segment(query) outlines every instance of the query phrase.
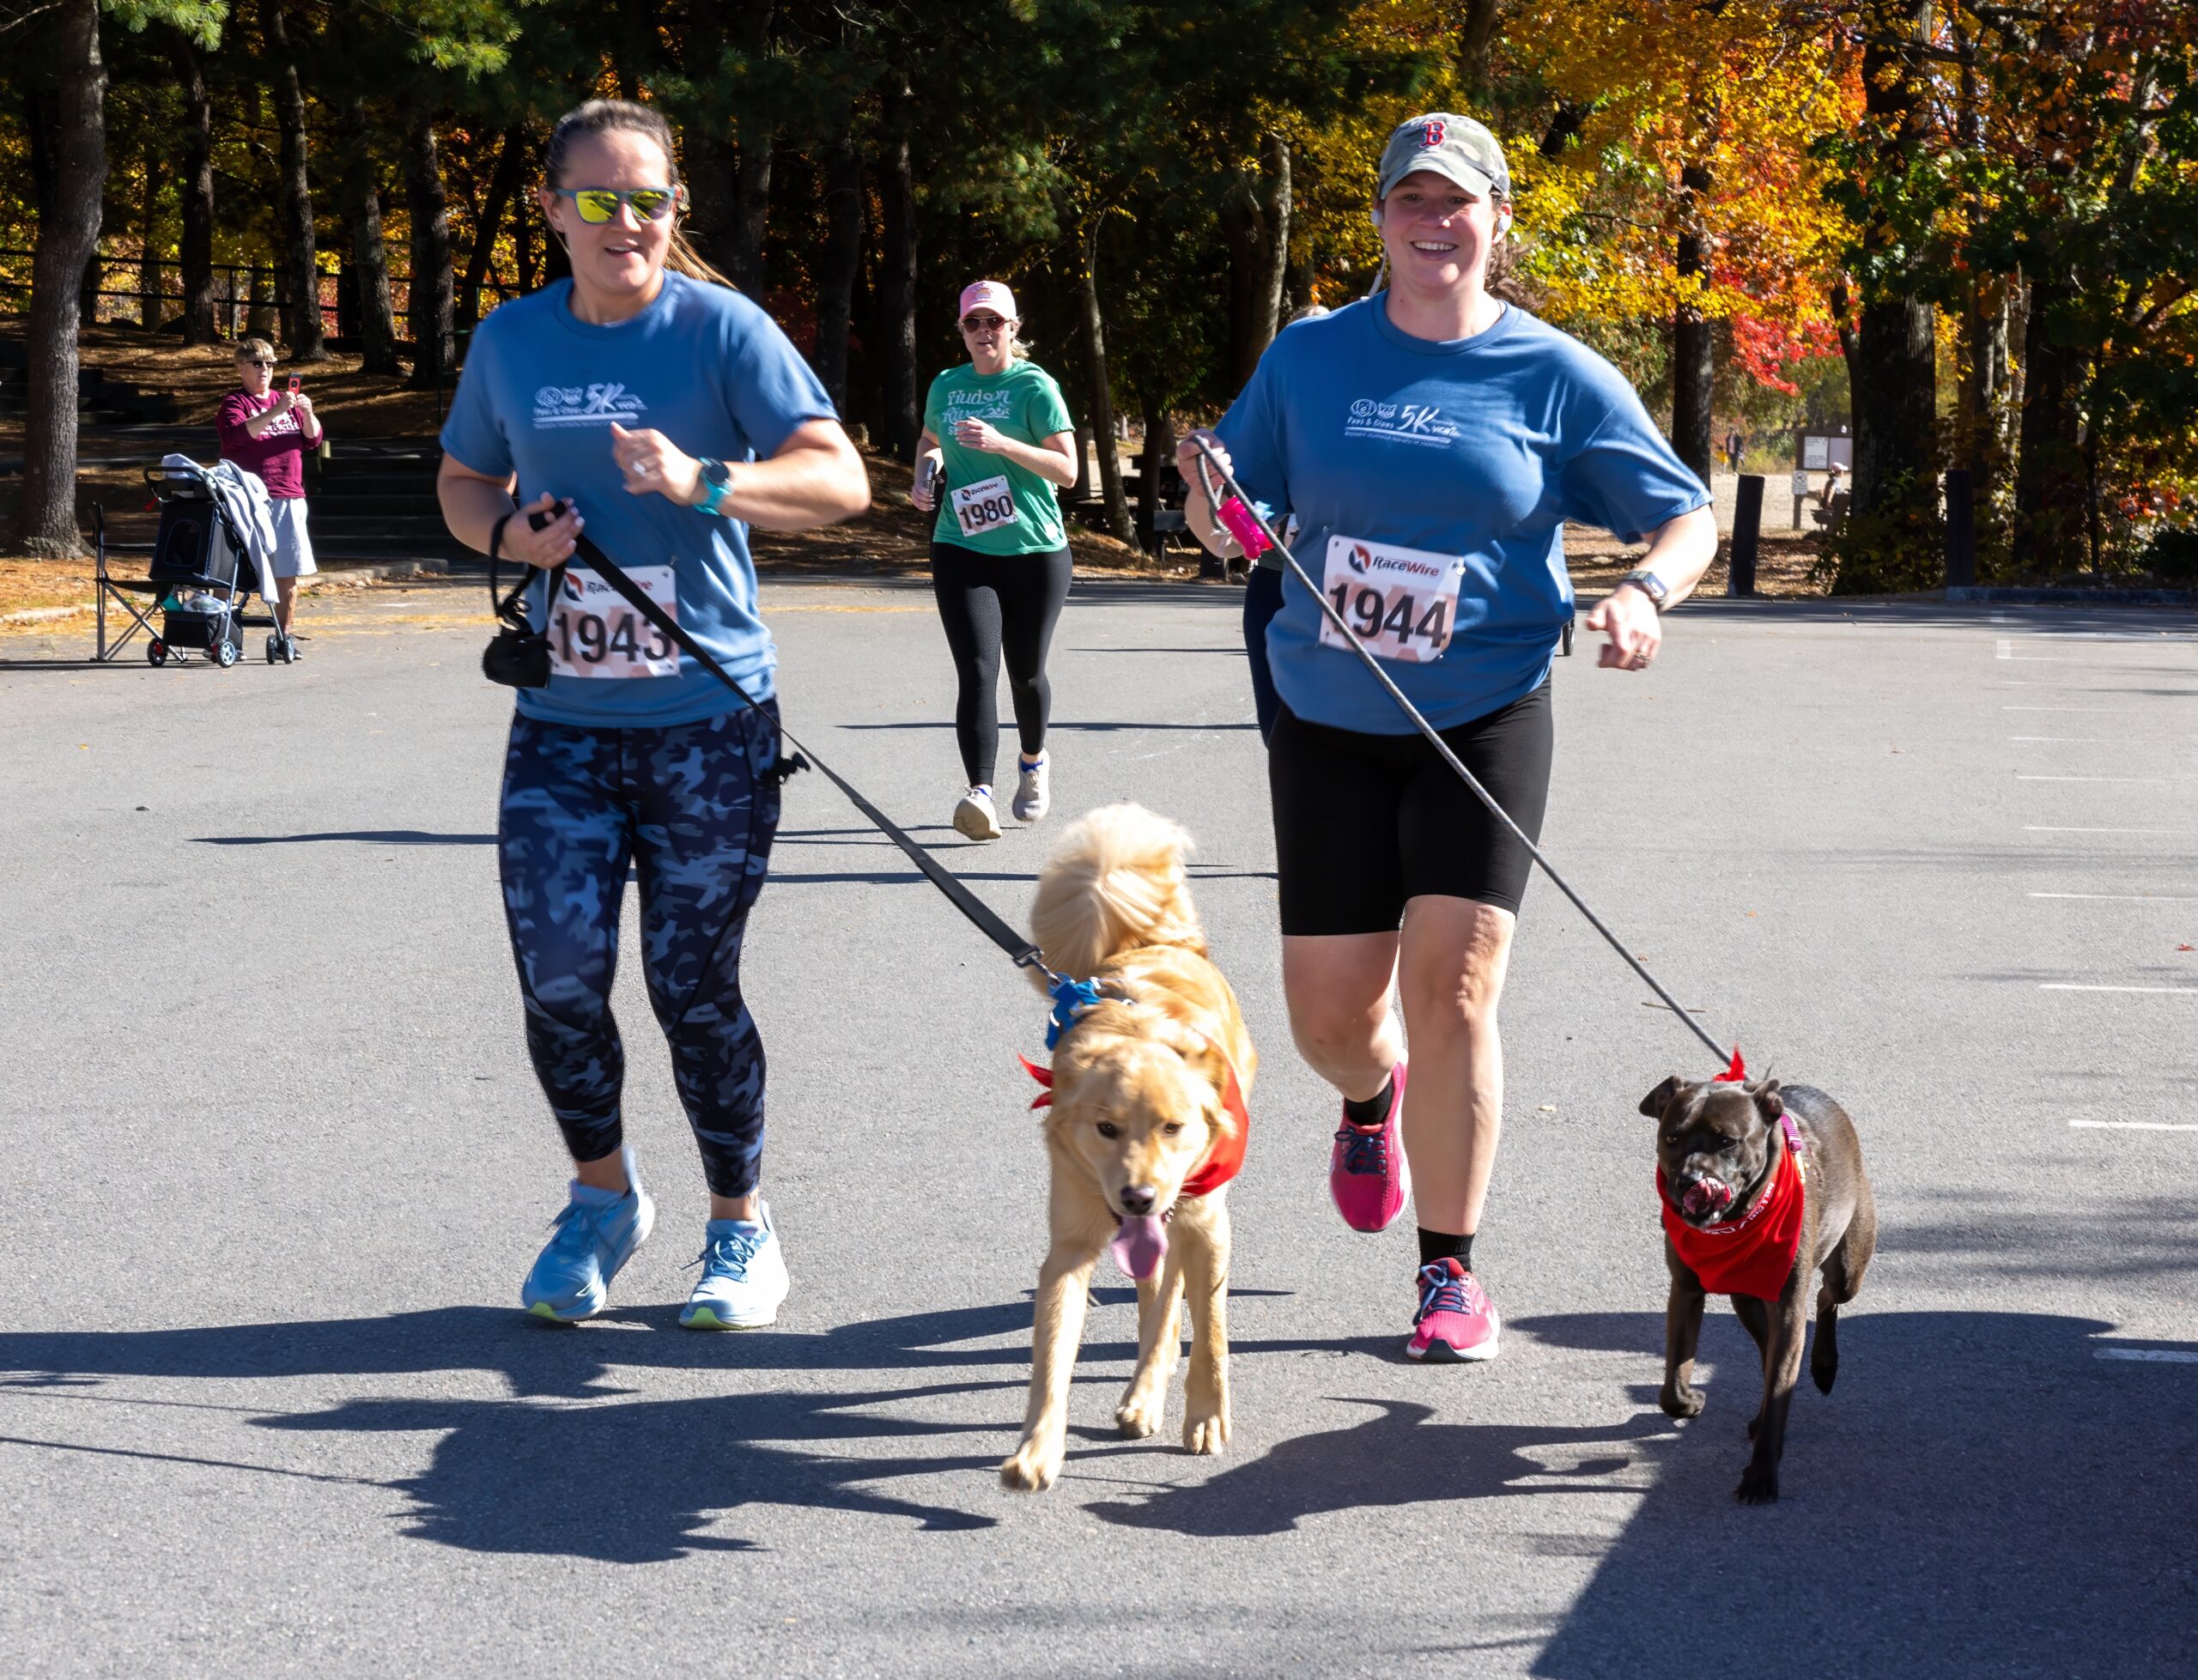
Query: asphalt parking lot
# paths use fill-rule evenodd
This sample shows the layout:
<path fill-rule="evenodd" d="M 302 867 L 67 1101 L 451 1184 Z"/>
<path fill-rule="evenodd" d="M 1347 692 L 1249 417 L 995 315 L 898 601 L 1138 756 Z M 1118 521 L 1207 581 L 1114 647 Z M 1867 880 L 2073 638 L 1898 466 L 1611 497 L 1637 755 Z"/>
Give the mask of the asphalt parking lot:
<path fill-rule="evenodd" d="M 1732 1503 L 1758 1378 L 1730 1310 L 1711 1307 L 1703 1417 L 1675 1427 L 1655 1409 L 1664 1290 L 1642 1093 L 1707 1058 L 1545 882 L 1530 890 L 1506 1003 L 1507 1131 L 1478 1258 L 1507 1322 L 1503 1357 L 1485 1368 L 1408 1365 L 1411 1232 L 1349 1233 L 1324 1191 L 1332 1103 L 1290 1052 L 1280 1000 L 1271 834 L 1232 591 L 1079 583 L 1055 646 L 1057 810 L 1135 797 L 1193 831 L 1198 900 L 1263 1053 L 1248 1166 L 1235 1190 L 1235 1438 L 1229 1458 L 1193 1460 L 1162 1435 L 1123 1442 L 1108 1428 L 1134 1339 L 1128 1288 L 1106 1276 L 1078 1372 L 1067 1471 L 1047 1496 L 1011 1497 L 992 1474 L 1017 1434 L 1044 1175 L 1017 1053 L 1041 1053 L 1043 1010 L 1026 985 L 819 776 L 798 778 L 749 945 L 749 990 L 771 1055 L 770 1194 L 795 1280 L 778 1326 L 715 1337 L 677 1330 L 703 1196 L 628 937 L 628 1120 L 660 1216 L 601 1321 L 557 1333 L 518 1313 L 517 1284 L 562 1197 L 564 1165 L 526 1064 L 495 874 L 495 792 L 509 697 L 478 678 L 478 585 L 373 591 L 316 611 L 299 667 L 88 668 L 61 636 L 0 641 L 0 1024 L 6 1313 L 0 1322 L 0 1644 L 14 1672 L 1063 1674 L 2132 1676 L 2187 1671 L 2198 1601 L 2189 1539 L 2198 1371 L 2198 631 L 2187 615 L 1824 602 L 1692 605 L 1644 676 L 1561 661 L 1549 849 L 1634 949 L 1755 1067 L 1831 1090 L 1857 1118 L 1884 1221 L 1878 1261 L 1843 1330 L 1838 1389 L 1795 1398 L 1779 1506 Z M 794 727 L 1013 919 L 1026 905 L 1047 829 L 973 849 L 951 834 L 950 676 L 926 589 L 767 584 Z"/>

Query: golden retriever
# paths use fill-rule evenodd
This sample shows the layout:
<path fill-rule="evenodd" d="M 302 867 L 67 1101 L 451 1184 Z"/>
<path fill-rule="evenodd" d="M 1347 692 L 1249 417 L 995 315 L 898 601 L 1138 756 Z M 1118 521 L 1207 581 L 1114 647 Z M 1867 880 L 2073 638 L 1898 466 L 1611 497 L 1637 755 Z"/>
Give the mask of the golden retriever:
<path fill-rule="evenodd" d="M 1057 1045 L 1043 1130 L 1051 1164 L 1050 1242 L 1037 1289 L 1032 1380 L 1021 1445 L 1000 1468 L 1005 1486 L 1041 1491 L 1056 1481 L 1063 1460 L 1071 1369 L 1079 1344 L 1093 1265 L 1110 1244 L 1125 1270 L 1138 1277 L 1140 1358 L 1115 1418 L 1123 1434 L 1141 1439 L 1158 1428 L 1181 1342 L 1179 1314 L 1187 1293 L 1193 1330 L 1183 1440 L 1193 1453 L 1220 1454 L 1230 1434 L 1225 1301 L 1231 1237 L 1223 1186 L 1242 1159 L 1246 1107 L 1257 1058 L 1232 991 L 1211 961 L 1185 881 L 1188 837 L 1175 823 L 1127 803 L 1094 810 L 1067 829 L 1042 868 L 1032 915 L 1032 933 L 1049 967 L 1072 978 L 1098 980 L 1107 997 L 1079 1016 Z"/>

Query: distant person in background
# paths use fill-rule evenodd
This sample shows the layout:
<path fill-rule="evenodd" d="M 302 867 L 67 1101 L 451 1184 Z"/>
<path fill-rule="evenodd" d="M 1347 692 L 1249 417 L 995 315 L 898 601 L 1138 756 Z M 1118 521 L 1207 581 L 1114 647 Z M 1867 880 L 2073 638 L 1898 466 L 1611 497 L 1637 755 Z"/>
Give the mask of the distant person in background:
<path fill-rule="evenodd" d="M 911 501 L 920 512 L 937 512 L 930 549 L 934 593 L 957 677 L 956 737 L 968 786 L 951 815 L 956 831 L 977 842 L 1000 838 L 993 790 L 999 741 L 997 677 L 1005 659 L 1020 746 L 1011 812 L 1018 822 L 1035 823 L 1050 809 L 1048 647 L 1071 586 L 1072 559 L 1056 492 L 1077 482 L 1074 424 L 1056 381 L 1020 351 L 1016 301 L 1005 283 L 981 279 L 962 290 L 957 318 L 969 361 L 941 373 L 928 389 Z"/>
<path fill-rule="evenodd" d="M 1726 448 L 1728 466 L 1734 473 L 1741 470 L 1745 452 L 1746 440 L 1742 434 L 1736 429 L 1728 434 Z"/>
<path fill-rule="evenodd" d="M 216 416 L 220 456 L 253 473 L 266 483 L 276 546 L 271 567 L 278 593 L 276 616 L 283 652 L 293 661 L 300 656 L 291 631 L 297 579 L 317 572 L 307 525 L 302 464 L 304 448 L 319 446 L 325 434 L 305 391 L 271 391 L 276 355 L 271 344 L 257 337 L 240 340 L 234 355 L 240 388 L 224 397 Z"/>

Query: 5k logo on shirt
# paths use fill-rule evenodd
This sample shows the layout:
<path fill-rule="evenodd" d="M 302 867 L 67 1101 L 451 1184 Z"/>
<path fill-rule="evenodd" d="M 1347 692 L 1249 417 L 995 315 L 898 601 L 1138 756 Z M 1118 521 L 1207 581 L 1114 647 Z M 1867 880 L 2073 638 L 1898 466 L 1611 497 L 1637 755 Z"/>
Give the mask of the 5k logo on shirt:
<path fill-rule="evenodd" d="M 1460 436 L 1456 423 L 1442 420 L 1440 406 L 1428 404 L 1382 403 L 1369 398 L 1358 398 L 1350 404 L 1344 430 L 1346 437 L 1407 443 L 1445 448 Z"/>
<path fill-rule="evenodd" d="M 552 427 L 629 425 L 647 410 L 647 404 L 620 382 L 604 382 L 570 387 L 543 386 L 535 394 L 534 422 L 537 428 Z"/>

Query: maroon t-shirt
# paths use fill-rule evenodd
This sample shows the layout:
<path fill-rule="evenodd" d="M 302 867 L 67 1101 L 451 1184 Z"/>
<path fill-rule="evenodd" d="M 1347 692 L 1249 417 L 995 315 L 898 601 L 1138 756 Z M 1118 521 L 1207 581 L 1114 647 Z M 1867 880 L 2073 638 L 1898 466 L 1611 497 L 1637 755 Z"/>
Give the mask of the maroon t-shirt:
<path fill-rule="evenodd" d="M 271 499 L 301 499 L 305 494 L 302 470 L 303 435 L 295 410 L 281 415 L 254 439 L 246 432 L 246 422 L 275 406 L 275 392 L 259 399 L 240 389 L 224 397 L 216 419 L 221 458 L 234 461 L 263 479 Z"/>

